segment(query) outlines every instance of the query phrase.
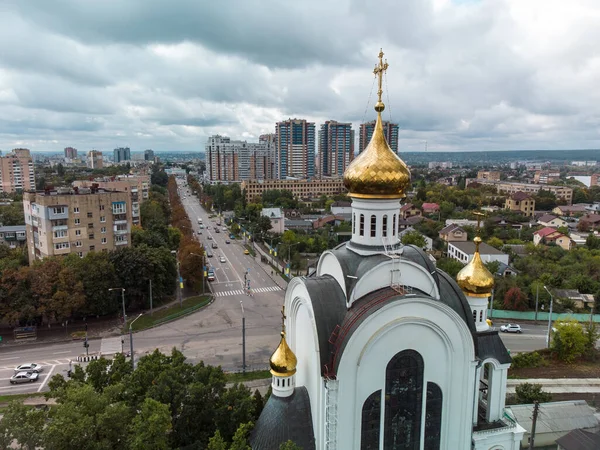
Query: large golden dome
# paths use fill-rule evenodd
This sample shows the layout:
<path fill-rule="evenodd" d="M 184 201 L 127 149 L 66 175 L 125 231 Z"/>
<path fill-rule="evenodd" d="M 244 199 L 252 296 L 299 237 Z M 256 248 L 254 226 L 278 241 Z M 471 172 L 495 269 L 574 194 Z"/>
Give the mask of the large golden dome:
<path fill-rule="evenodd" d="M 272 355 L 270 359 L 270 371 L 273 375 L 282 377 L 294 375 L 296 373 L 297 359 L 295 355 L 288 345 L 285 338 L 285 331 L 282 331 L 280 344 L 276 350 Z"/>
<path fill-rule="evenodd" d="M 494 285 L 494 277 L 483 263 L 480 256 L 479 247 L 481 239 L 478 235 L 474 240 L 476 247 L 474 255 L 472 259 L 457 275 L 457 283 L 466 295 L 473 297 L 490 297 Z"/>

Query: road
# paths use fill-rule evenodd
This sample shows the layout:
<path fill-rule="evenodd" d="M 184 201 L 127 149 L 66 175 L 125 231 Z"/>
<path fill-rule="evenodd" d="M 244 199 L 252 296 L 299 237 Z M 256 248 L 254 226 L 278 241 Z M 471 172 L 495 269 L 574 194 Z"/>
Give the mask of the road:
<path fill-rule="evenodd" d="M 267 368 L 268 359 L 278 344 L 284 291 L 279 285 L 285 286 L 284 280 L 272 278 L 269 269 L 252 256 L 244 254 L 243 242 L 233 239 L 229 245 L 225 243 L 229 233 L 223 231 L 215 233 L 214 228 L 216 224 L 200 206 L 196 197 L 185 195 L 183 202 L 198 237 L 205 243 L 216 242 L 217 246 L 208 262 L 215 268 L 216 280 L 209 284 L 216 298 L 213 303 L 194 314 L 149 330 L 138 332 L 133 335 L 136 358 L 158 349 L 167 354 L 175 346 L 193 363 L 201 361 L 213 365 L 221 365 L 226 371 L 240 371 L 242 367 L 242 301 L 246 320 L 246 365 L 248 370 Z M 0 354 L 0 394 L 47 391 L 47 379 L 55 373 L 66 374 L 70 360 L 74 360 L 82 351 L 82 342 L 69 342 L 52 344 L 34 344 L 3 348 Z M 513 354 L 545 347 L 546 325 L 522 324 L 523 334 L 517 335 L 501 333 L 503 341 Z M 46 368 L 36 383 L 11 386 L 8 381 L 16 365 L 25 362 L 37 362 L 43 364 Z M 247 296 L 242 287 L 245 273 L 250 281 L 252 296 Z M 99 351 L 101 344 L 99 340 L 90 340 L 90 353 Z M 205 228 L 199 236 L 197 217 L 201 217 Z M 224 256 L 227 262 L 219 263 L 219 256 Z M 501 321 L 495 321 L 495 327 L 501 326 Z"/>

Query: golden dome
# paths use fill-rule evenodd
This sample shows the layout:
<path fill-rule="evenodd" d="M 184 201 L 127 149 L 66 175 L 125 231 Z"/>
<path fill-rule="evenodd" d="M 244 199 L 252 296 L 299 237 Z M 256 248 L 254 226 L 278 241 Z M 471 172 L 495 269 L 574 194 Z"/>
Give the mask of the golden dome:
<path fill-rule="evenodd" d="M 480 256 L 479 247 L 481 239 L 478 235 L 474 240 L 476 247 L 474 255 L 472 259 L 457 275 L 457 283 L 466 295 L 473 297 L 489 297 L 494 286 L 494 277 L 483 263 Z"/>
<path fill-rule="evenodd" d="M 285 331 L 281 331 L 281 340 L 279 345 L 275 352 L 271 355 L 270 361 L 271 373 L 276 376 L 281 376 L 281 377 L 294 375 L 296 373 L 297 359 L 295 355 L 288 345 L 285 338 Z"/>

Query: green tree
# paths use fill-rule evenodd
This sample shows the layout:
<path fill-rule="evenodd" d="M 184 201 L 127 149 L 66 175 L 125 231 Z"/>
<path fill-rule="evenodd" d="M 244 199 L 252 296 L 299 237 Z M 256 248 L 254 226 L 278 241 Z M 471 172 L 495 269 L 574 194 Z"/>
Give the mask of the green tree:
<path fill-rule="evenodd" d="M 302 448 L 290 440 L 289 440 L 284 443 L 280 445 L 279 450 L 302 450 Z"/>
<path fill-rule="evenodd" d="M 596 347 L 596 343 L 600 336 L 596 323 L 592 322 L 588 322 L 584 327 L 585 337 L 585 354 L 588 359 L 595 360 L 598 354 Z"/>
<path fill-rule="evenodd" d="M 536 401 L 542 403 L 551 401 L 552 395 L 543 391 L 541 384 L 521 383 L 515 387 L 515 391 L 518 404 L 531 404 Z"/>
<path fill-rule="evenodd" d="M 59 163 L 57 166 L 57 173 L 59 177 L 64 177 L 65 173 L 65 171 L 64 167 L 62 163 Z"/>
<path fill-rule="evenodd" d="M 498 271 L 500 267 L 500 262 L 498 261 L 491 261 L 484 263 L 484 264 L 493 276 L 494 275 L 498 272 Z"/>
<path fill-rule="evenodd" d="M 253 429 L 254 425 L 251 421 L 247 423 L 242 423 L 237 429 L 233 437 L 232 443 L 229 450 L 252 450 L 248 443 L 249 432 Z"/>
<path fill-rule="evenodd" d="M 425 239 L 421 233 L 414 231 L 410 231 L 403 234 L 401 240 L 402 244 L 407 245 L 414 245 L 424 250 L 427 244 Z"/>
<path fill-rule="evenodd" d="M 210 438 L 208 445 L 208 450 L 228 450 L 227 445 L 225 441 L 222 437 L 219 431 L 220 430 L 217 430 L 214 435 L 214 436 Z"/>
<path fill-rule="evenodd" d="M 31 408 L 18 401 L 13 401 L 8 406 L 0 422 L 0 445 L 4 448 L 10 448 L 13 440 L 17 442 L 22 450 L 34 450 L 44 444 L 44 428 L 47 418 L 47 412 L 43 410 Z"/>
<path fill-rule="evenodd" d="M 457 273 L 465 266 L 461 262 L 452 258 L 439 258 L 436 264 L 437 268 L 443 271 L 453 278 L 456 278 Z"/>
<path fill-rule="evenodd" d="M 589 234 L 587 238 L 586 239 L 586 247 L 591 250 L 596 250 L 600 249 L 600 238 L 597 237 L 593 234 Z"/>
<path fill-rule="evenodd" d="M 582 356 L 585 353 L 587 341 L 585 330 L 578 322 L 573 319 L 571 320 L 563 320 L 554 324 L 555 331 L 554 331 L 551 348 L 560 360 L 570 363 Z"/>
<path fill-rule="evenodd" d="M 503 247 L 504 243 L 502 240 L 496 237 L 491 237 L 491 238 L 487 240 L 487 244 L 499 250 Z"/>
<path fill-rule="evenodd" d="M 133 450 L 167 450 L 171 448 L 169 444 L 169 434 L 171 430 L 171 417 L 168 405 L 163 404 L 151 398 L 146 398 L 141 406 L 140 412 L 134 417 L 131 428 L 131 433 L 130 448 Z"/>

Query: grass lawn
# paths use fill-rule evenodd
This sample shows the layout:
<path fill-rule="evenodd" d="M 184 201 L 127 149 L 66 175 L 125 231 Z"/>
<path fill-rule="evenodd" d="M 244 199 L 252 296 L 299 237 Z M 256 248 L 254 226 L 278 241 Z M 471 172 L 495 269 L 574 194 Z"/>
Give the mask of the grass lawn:
<path fill-rule="evenodd" d="M 26 394 L 22 394 L 4 395 L 0 395 L 0 404 L 8 403 L 15 400 L 22 400 L 33 397 L 43 397 L 45 393 L 28 393 Z"/>
<path fill-rule="evenodd" d="M 227 382 L 233 382 L 231 383 L 249 381 L 263 379 L 271 378 L 271 374 L 269 370 L 257 370 L 259 371 L 254 371 L 243 373 L 226 373 L 225 376 Z"/>
<path fill-rule="evenodd" d="M 210 302 L 211 297 L 207 295 L 203 296 L 197 296 L 186 298 L 182 303 L 182 307 L 178 304 L 156 311 L 152 315 L 148 312 L 134 322 L 132 329 L 136 331 L 145 329 L 159 324 L 191 313 L 206 305 Z"/>

